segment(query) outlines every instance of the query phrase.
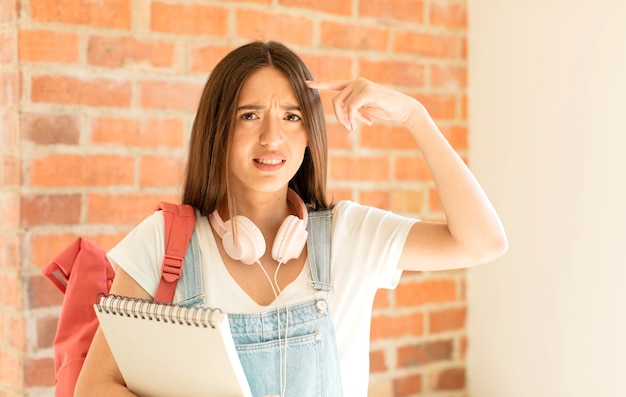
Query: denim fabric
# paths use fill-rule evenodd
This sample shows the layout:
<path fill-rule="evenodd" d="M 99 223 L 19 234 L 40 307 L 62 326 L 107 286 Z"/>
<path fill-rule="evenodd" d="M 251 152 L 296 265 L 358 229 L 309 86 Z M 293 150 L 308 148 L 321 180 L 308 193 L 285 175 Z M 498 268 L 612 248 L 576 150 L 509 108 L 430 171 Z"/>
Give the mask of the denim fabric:
<path fill-rule="evenodd" d="M 318 307 L 326 308 L 315 301 L 288 308 L 288 329 L 286 320 L 287 312 L 285 308 L 258 314 L 232 314 L 228 315 L 237 351 L 254 397 L 275 394 L 281 395 L 281 369 L 286 368 L 285 397 L 310 397 L 341 396 L 341 381 L 337 348 L 334 329 L 327 310 L 318 311 Z M 280 312 L 280 338 L 279 340 L 277 321 Z"/>
<path fill-rule="evenodd" d="M 236 348 L 254 397 L 276 394 L 281 395 L 281 370 L 286 367 L 286 384 L 284 397 L 322 397 L 327 396 L 342 397 L 342 391 L 338 352 L 334 328 L 323 296 L 332 291 L 330 280 L 330 233 L 331 211 L 308 212 L 308 257 L 311 274 L 312 299 L 310 303 L 254 314 L 227 314 Z M 181 305 L 202 305 L 205 300 L 197 239 L 194 233 L 185 257 L 183 271 L 177 287 Z"/>

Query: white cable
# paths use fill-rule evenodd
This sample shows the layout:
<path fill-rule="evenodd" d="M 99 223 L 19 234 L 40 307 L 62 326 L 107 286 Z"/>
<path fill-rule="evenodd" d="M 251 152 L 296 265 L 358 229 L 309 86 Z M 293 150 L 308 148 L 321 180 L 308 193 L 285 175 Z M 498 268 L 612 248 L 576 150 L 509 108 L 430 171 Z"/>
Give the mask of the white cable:
<path fill-rule="evenodd" d="M 278 301 L 282 300 L 284 308 L 285 306 L 286 318 L 285 331 L 284 346 L 284 354 L 282 370 L 281 377 L 281 396 L 285 395 L 287 379 L 287 349 L 288 339 L 289 317 L 289 311 L 281 289 L 277 280 L 277 275 L 280 268 L 283 263 L 279 262 L 275 271 L 274 277 L 274 281 L 277 289 L 279 293 L 277 298 L 277 306 L 279 305 Z M 278 318 L 279 328 L 280 326 L 280 318 Z M 280 340 L 279 342 L 279 351 L 280 349 Z"/>
<path fill-rule="evenodd" d="M 279 357 L 279 377 L 281 392 L 280 396 L 284 397 L 286 388 L 286 377 L 287 369 L 286 365 L 287 347 L 287 337 L 289 318 L 288 308 L 287 307 L 283 297 L 281 297 L 282 291 L 279 286 L 277 280 L 277 274 L 279 269 L 282 264 L 283 263 L 279 262 L 274 275 L 274 283 L 272 283 L 269 275 L 262 265 L 259 259 L 255 262 L 258 264 L 269 282 L 276 300 L 277 324 L 278 337 Z M 286 312 L 285 338 L 284 353 L 281 347 L 281 332 L 280 309 L 279 300 L 282 298 Z M 276 288 L 273 286 L 275 282 Z"/>

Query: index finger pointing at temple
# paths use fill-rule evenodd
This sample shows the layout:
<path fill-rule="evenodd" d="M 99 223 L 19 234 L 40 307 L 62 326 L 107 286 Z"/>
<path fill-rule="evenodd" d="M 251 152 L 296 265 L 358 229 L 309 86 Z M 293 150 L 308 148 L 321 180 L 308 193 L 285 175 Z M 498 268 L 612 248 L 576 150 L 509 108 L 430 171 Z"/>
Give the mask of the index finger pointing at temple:
<path fill-rule="evenodd" d="M 320 90 L 329 90 L 340 91 L 347 87 L 350 82 L 345 80 L 327 80 L 323 81 L 307 81 L 307 87 Z"/>

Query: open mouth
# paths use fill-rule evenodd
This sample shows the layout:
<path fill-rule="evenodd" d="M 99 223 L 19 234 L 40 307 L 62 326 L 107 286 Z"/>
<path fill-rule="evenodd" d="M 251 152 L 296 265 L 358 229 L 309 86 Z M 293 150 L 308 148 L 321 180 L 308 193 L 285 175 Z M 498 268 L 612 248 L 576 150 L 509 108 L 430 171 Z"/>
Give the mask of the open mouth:
<path fill-rule="evenodd" d="M 260 164 L 267 165 L 276 165 L 280 164 L 285 160 L 275 159 L 255 159 L 254 161 Z"/>

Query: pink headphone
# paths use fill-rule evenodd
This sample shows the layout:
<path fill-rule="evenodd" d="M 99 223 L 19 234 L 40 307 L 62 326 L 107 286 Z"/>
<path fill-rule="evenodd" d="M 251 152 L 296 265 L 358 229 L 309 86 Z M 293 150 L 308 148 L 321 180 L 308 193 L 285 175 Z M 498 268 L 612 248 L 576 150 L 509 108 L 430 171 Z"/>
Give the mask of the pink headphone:
<path fill-rule="evenodd" d="M 266 249 L 264 236 L 255 224 L 249 219 L 241 215 L 237 215 L 225 222 L 221 218 L 217 210 L 209 215 L 209 220 L 214 229 L 221 238 L 224 249 L 230 257 L 249 265 L 253 264 L 262 257 Z M 289 188 L 287 197 L 288 201 L 297 212 L 299 216 L 289 215 L 281 224 L 274 241 L 271 254 L 273 258 L 280 263 L 285 263 L 292 259 L 299 257 L 307 240 L 308 233 L 306 229 L 308 215 L 306 207 L 300 196 Z M 236 223 L 237 241 L 235 241 L 233 230 L 233 223 Z"/>

